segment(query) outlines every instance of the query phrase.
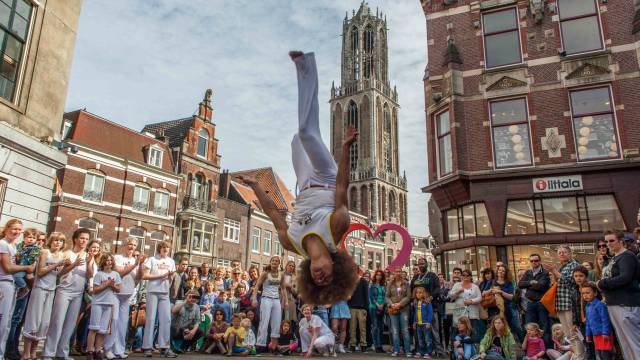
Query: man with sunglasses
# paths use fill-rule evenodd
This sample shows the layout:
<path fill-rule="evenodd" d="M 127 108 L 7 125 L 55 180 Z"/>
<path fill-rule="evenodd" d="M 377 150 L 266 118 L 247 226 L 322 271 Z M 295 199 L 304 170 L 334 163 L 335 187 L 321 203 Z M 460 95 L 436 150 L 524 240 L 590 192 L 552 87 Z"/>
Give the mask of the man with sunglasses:
<path fill-rule="evenodd" d="M 526 290 L 525 295 L 528 301 L 525 313 L 525 323 L 537 323 L 544 332 L 544 340 L 547 347 L 552 346 L 549 323 L 549 316 L 548 312 L 540 300 L 550 287 L 550 279 L 549 272 L 542 267 L 540 254 L 530 254 L 530 260 L 531 268 L 527 270 L 522 278 L 518 283 L 518 288 Z"/>
<path fill-rule="evenodd" d="M 174 340 L 181 340 L 182 344 L 179 348 L 175 348 L 176 352 L 181 353 L 185 350 L 188 350 L 197 340 L 205 334 L 199 327 L 201 320 L 199 304 L 200 296 L 197 290 L 189 290 L 186 295 L 186 301 L 178 301 L 172 310 L 171 333 L 171 338 L 174 345 L 179 344 Z"/>

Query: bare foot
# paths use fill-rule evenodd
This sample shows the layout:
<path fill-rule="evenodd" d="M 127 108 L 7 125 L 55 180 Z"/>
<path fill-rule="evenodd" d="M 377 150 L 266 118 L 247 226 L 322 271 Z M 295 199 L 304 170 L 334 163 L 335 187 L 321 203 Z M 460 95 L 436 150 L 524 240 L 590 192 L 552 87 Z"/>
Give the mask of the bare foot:
<path fill-rule="evenodd" d="M 289 54 L 290 58 L 295 61 L 298 57 L 304 56 L 304 53 L 300 51 L 290 51 Z"/>

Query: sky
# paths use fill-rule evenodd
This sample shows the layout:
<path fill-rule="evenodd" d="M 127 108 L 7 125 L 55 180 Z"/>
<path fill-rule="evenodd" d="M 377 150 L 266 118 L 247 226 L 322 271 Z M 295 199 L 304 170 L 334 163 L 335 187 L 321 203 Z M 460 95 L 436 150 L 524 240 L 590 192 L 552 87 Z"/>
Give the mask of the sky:
<path fill-rule="evenodd" d="M 271 166 L 292 190 L 296 184 L 290 157 L 290 139 L 297 129 L 297 94 L 295 68 L 287 55 L 289 50 L 315 51 L 318 67 L 321 129 L 325 143 L 329 144 L 329 102 L 332 80 L 339 84 L 342 23 L 346 13 L 359 8 L 361 0 L 87 0 L 83 4 L 72 66 L 66 111 L 84 108 L 90 112 L 139 131 L 145 124 L 187 117 L 194 114 L 207 88 L 213 89 L 213 115 L 223 168 L 233 171 Z M 400 168 L 406 170 L 408 181 L 408 211 L 409 231 L 414 235 L 427 235 L 427 197 L 419 189 L 427 184 L 424 97 L 422 80 L 426 63 L 426 26 L 419 0 L 372 0 L 367 2 L 374 12 L 377 6 L 388 18 L 389 76 L 392 86 L 397 85 L 400 106 L 399 121 Z"/>

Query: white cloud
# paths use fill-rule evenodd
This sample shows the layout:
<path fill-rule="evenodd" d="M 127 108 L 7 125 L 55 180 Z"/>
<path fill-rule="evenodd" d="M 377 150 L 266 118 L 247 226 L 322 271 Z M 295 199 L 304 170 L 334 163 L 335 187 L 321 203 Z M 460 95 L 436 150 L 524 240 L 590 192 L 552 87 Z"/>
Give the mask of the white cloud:
<path fill-rule="evenodd" d="M 288 0 L 193 0 L 189 1 L 167 0 L 132 1 L 126 0 L 93 0 L 84 1 L 70 82 L 67 110 L 82 108 L 135 129 L 141 129 L 145 124 L 188 116 L 193 113 L 207 88 L 213 88 L 214 122 L 217 128 L 223 167 L 233 170 L 272 165 L 291 188 L 296 182 L 290 162 L 289 139 L 296 129 L 297 105 L 294 68 L 286 53 L 291 49 L 315 51 L 319 67 L 322 129 L 325 141 L 329 142 L 329 91 L 332 80 L 339 84 L 342 22 L 345 15 L 360 6 L 360 0 L 318 0 L 310 1 Z M 368 1 L 372 9 L 378 8 L 387 15 L 389 32 L 390 81 L 398 87 L 401 110 L 399 114 L 401 168 L 406 169 L 409 182 L 409 226 L 412 233 L 426 234 L 426 196 L 419 191 L 426 181 L 426 153 L 422 78 L 426 61 L 424 16 L 418 0 L 385 1 Z"/>

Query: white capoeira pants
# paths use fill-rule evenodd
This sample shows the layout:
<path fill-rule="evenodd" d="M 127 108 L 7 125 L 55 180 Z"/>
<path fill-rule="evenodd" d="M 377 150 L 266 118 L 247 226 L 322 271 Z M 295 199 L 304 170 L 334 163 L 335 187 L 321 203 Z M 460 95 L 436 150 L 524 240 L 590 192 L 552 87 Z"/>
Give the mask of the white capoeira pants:
<path fill-rule="evenodd" d="M 10 330 L 12 317 L 16 299 L 15 294 L 15 287 L 13 281 L 0 281 L 0 359 L 4 358 L 5 351 L 7 340 Z"/>
<path fill-rule="evenodd" d="M 640 307 L 632 307 L 616 305 L 609 305 L 608 310 L 611 322 L 618 335 L 618 338 L 624 359 L 640 359 Z"/>
<path fill-rule="evenodd" d="M 268 330 L 269 324 L 271 328 L 271 338 L 279 338 L 279 334 L 282 315 L 282 307 L 279 299 L 266 297 L 262 297 L 260 305 L 260 320 L 256 345 L 259 346 L 266 346 L 267 344 Z"/>
<path fill-rule="evenodd" d="M 297 71 L 298 87 L 298 117 L 299 125 L 298 132 L 292 139 L 292 160 L 297 179 L 297 185 L 299 189 L 305 189 L 311 185 L 326 185 L 332 187 L 336 186 L 337 164 L 322 139 L 319 126 L 318 77 L 314 54 L 308 53 L 295 59 L 295 63 Z"/>
<path fill-rule="evenodd" d="M 92 304 L 90 318 L 89 322 L 88 329 L 96 332 L 103 335 L 109 332 L 113 315 L 113 310 L 114 306 L 106 304 Z"/>
<path fill-rule="evenodd" d="M 306 329 L 300 329 L 301 346 L 301 350 L 303 354 L 307 352 L 311 346 L 321 352 L 325 351 L 328 346 L 335 346 L 335 339 L 334 335 L 330 334 L 326 335 L 318 336 L 313 344 L 310 344 L 312 337 L 311 333 Z"/>
<path fill-rule="evenodd" d="M 25 317 L 23 329 L 23 336 L 28 339 L 37 341 L 46 339 L 50 323 L 55 294 L 55 290 L 47 290 L 36 287 L 31 291 Z"/>
<path fill-rule="evenodd" d="M 145 350 L 151 350 L 153 347 L 155 321 L 158 316 L 158 347 L 161 349 L 168 349 L 170 346 L 171 307 L 169 296 L 168 294 L 160 293 L 147 293 L 146 318 L 142 348 Z"/>
<path fill-rule="evenodd" d="M 128 330 L 130 302 L 133 295 L 117 295 L 119 302 L 116 310 L 117 314 L 116 318 L 112 324 L 110 333 L 105 338 L 105 345 L 104 347 L 106 351 L 112 351 L 113 354 L 119 355 L 123 355 L 125 351 L 127 330 Z"/>
<path fill-rule="evenodd" d="M 70 293 L 63 290 L 57 290 L 55 296 L 49 328 L 49 331 L 46 338 L 42 357 L 54 357 L 69 358 L 70 340 L 76 327 L 76 323 L 83 297 L 83 293 Z"/>

